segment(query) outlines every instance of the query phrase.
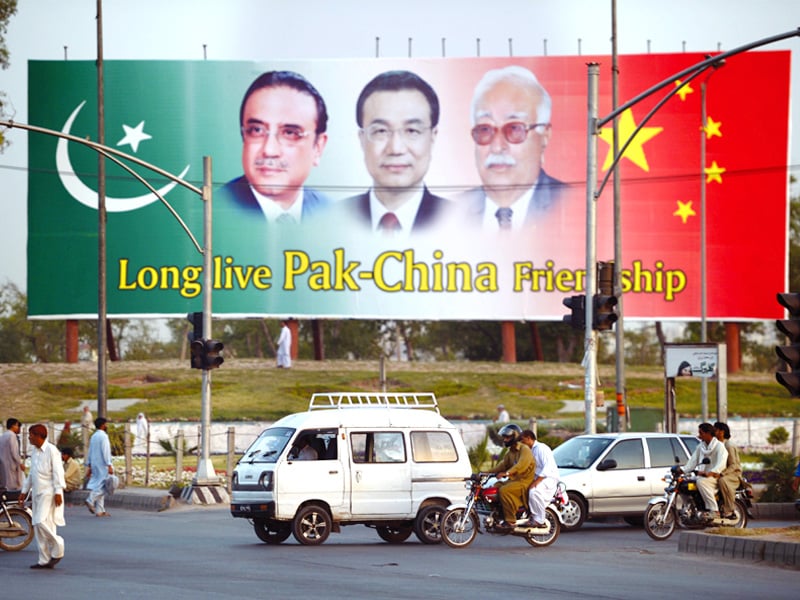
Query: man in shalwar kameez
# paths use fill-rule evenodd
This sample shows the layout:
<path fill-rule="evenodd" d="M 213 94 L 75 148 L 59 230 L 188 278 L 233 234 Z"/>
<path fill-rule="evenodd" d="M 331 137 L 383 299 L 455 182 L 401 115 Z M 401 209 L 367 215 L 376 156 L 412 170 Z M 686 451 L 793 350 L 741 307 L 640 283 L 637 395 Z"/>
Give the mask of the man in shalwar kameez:
<path fill-rule="evenodd" d="M 30 472 L 23 485 L 20 500 L 24 502 L 29 494 L 32 498 L 32 521 L 38 548 L 38 563 L 31 565 L 31 569 L 51 569 L 63 558 L 65 549 L 64 539 L 57 534 L 57 526 L 65 526 L 63 493 L 65 482 L 61 454 L 57 447 L 47 441 L 47 428 L 40 423 L 30 427 L 28 434 L 32 447 Z"/>
<path fill-rule="evenodd" d="M 92 434 L 85 463 L 86 469 L 87 487 L 90 491 L 86 504 L 90 512 L 100 517 L 110 516 L 105 510 L 105 479 L 113 473 L 112 460 L 110 442 L 107 432 L 107 420 L 101 416 L 94 420 L 96 431 Z"/>

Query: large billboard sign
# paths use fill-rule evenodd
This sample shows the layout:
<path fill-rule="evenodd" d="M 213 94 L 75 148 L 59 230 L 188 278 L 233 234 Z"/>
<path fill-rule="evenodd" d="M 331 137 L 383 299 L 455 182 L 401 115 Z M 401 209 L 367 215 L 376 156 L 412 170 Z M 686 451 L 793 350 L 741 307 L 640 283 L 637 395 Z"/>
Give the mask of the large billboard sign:
<path fill-rule="evenodd" d="M 611 112 L 610 59 L 606 57 L 327 60 L 266 62 L 105 61 L 105 143 L 201 186 L 203 156 L 213 158 L 213 309 L 214 315 L 437 319 L 559 320 L 566 312 L 562 299 L 585 291 L 587 62 L 601 63 L 600 115 Z M 789 52 L 753 52 L 733 57 L 707 80 L 706 124 L 703 128 L 699 78 L 668 100 L 636 136 L 621 161 L 623 277 L 627 319 L 692 319 L 700 317 L 701 189 L 706 191 L 708 319 L 738 320 L 779 318 L 773 293 L 785 290 L 787 269 Z M 28 315 L 41 318 L 89 317 L 97 314 L 97 155 L 90 149 L 49 136 L 29 134 Z M 203 260 L 182 228 L 150 191 L 114 163 L 106 163 L 108 310 L 109 316 L 178 316 L 201 308 Z M 29 119 L 32 124 L 97 141 L 96 71 L 94 61 L 33 61 L 29 63 Z M 620 56 L 620 98 L 626 99 L 706 58 L 701 54 Z M 202 243 L 202 200 L 185 188 L 135 167 L 169 202 Z M 613 216 L 611 187 L 598 198 L 598 260 L 613 259 Z M 618 126 L 623 143 L 659 98 L 652 98 L 622 113 Z M 611 126 L 598 136 L 601 177 L 611 165 Z M 706 161 L 701 165 L 701 135 L 705 137 Z"/>

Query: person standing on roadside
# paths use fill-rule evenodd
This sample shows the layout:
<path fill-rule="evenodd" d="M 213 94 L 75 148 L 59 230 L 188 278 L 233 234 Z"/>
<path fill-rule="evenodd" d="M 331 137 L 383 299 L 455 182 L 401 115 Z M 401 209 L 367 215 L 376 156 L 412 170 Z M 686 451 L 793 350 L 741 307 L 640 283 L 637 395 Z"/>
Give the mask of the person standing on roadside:
<path fill-rule="evenodd" d="M 99 416 L 95 421 L 95 431 L 91 438 L 87 457 L 85 462 L 86 466 L 86 477 L 88 481 L 87 487 L 90 491 L 86 504 L 89 511 L 99 517 L 105 517 L 110 516 L 104 507 L 105 495 L 105 481 L 108 476 L 113 474 L 112 458 L 109 438 L 107 432 L 107 419 Z"/>
<path fill-rule="evenodd" d="M 281 331 L 278 339 L 277 358 L 277 368 L 291 368 L 291 354 L 292 336 L 291 331 L 288 325 L 288 321 L 284 320 L 281 323 Z"/>
<path fill-rule="evenodd" d="M 39 554 L 37 563 L 31 565 L 30 569 L 52 569 L 64 556 L 65 546 L 63 538 L 57 534 L 57 526 L 65 526 L 64 513 L 64 498 L 63 493 L 65 486 L 63 467 L 59 450 L 52 444 L 47 441 L 47 428 L 41 424 L 36 424 L 29 429 L 28 436 L 32 446 L 31 465 L 30 474 L 24 483 L 20 497 L 20 503 L 24 503 L 30 493 L 32 500 L 32 518 Z"/>
<path fill-rule="evenodd" d="M 15 418 L 8 418 L 6 424 L 6 430 L 0 437 L 0 488 L 15 490 L 21 489 L 25 478 L 24 469 L 20 453 L 18 436 L 21 429 L 21 422 Z"/>

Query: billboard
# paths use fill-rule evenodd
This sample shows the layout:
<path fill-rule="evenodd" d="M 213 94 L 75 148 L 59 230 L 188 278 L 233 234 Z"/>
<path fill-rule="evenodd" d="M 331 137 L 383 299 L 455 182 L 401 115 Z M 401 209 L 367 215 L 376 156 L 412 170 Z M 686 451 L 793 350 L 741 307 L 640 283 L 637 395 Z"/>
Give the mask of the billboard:
<path fill-rule="evenodd" d="M 587 62 L 601 63 L 600 115 L 611 112 L 609 57 L 511 57 L 507 58 L 329 60 L 264 62 L 167 61 L 105 61 L 105 143 L 201 186 L 203 156 L 213 159 L 213 309 L 214 315 L 434 319 L 560 320 L 566 312 L 561 299 L 585 291 Z M 785 290 L 787 273 L 789 52 L 753 52 L 733 57 L 707 81 L 707 125 L 701 130 L 701 94 L 697 79 L 669 100 L 637 134 L 621 161 L 623 278 L 627 319 L 691 319 L 700 317 L 701 188 L 706 188 L 708 319 L 735 320 L 778 318 L 773 293 Z M 90 317 L 97 314 L 97 155 L 90 149 L 49 136 L 29 134 L 28 301 L 31 318 Z M 179 224 L 149 190 L 114 163 L 106 163 L 108 316 L 179 316 L 201 308 L 203 259 Z M 30 61 L 29 66 L 29 116 L 31 124 L 97 140 L 96 71 L 93 61 Z M 620 97 L 624 100 L 706 58 L 702 54 L 620 56 Z M 199 196 L 141 168 L 135 167 L 169 202 L 202 244 L 203 206 Z M 598 260 L 613 259 L 612 195 L 609 185 L 598 201 Z M 619 118 L 623 143 L 659 98 L 634 105 Z M 598 137 L 601 177 L 610 168 L 611 126 Z M 701 134 L 706 138 L 706 163 L 701 165 Z"/>

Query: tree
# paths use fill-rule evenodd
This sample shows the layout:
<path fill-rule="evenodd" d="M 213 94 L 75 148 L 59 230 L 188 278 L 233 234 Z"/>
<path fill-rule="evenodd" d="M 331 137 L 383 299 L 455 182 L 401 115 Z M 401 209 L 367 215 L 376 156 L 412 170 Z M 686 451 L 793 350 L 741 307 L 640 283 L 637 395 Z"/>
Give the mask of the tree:
<path fill-rule="evenodd" d="M 0 68 L 7 69 L 9 65 L 10 54 L 6 45 L 6 41 L 5 36 L 10 18 L 16 13 L 17 7 L 17 0 L 0 0 Z M 0 90 L 0 118 L 5 119 L 8 117 L 14 116 L 7 114 L 7 107 L 6 94 Z M 2 130 L 0 130 L 0 153 L 8 143 Z"/>

